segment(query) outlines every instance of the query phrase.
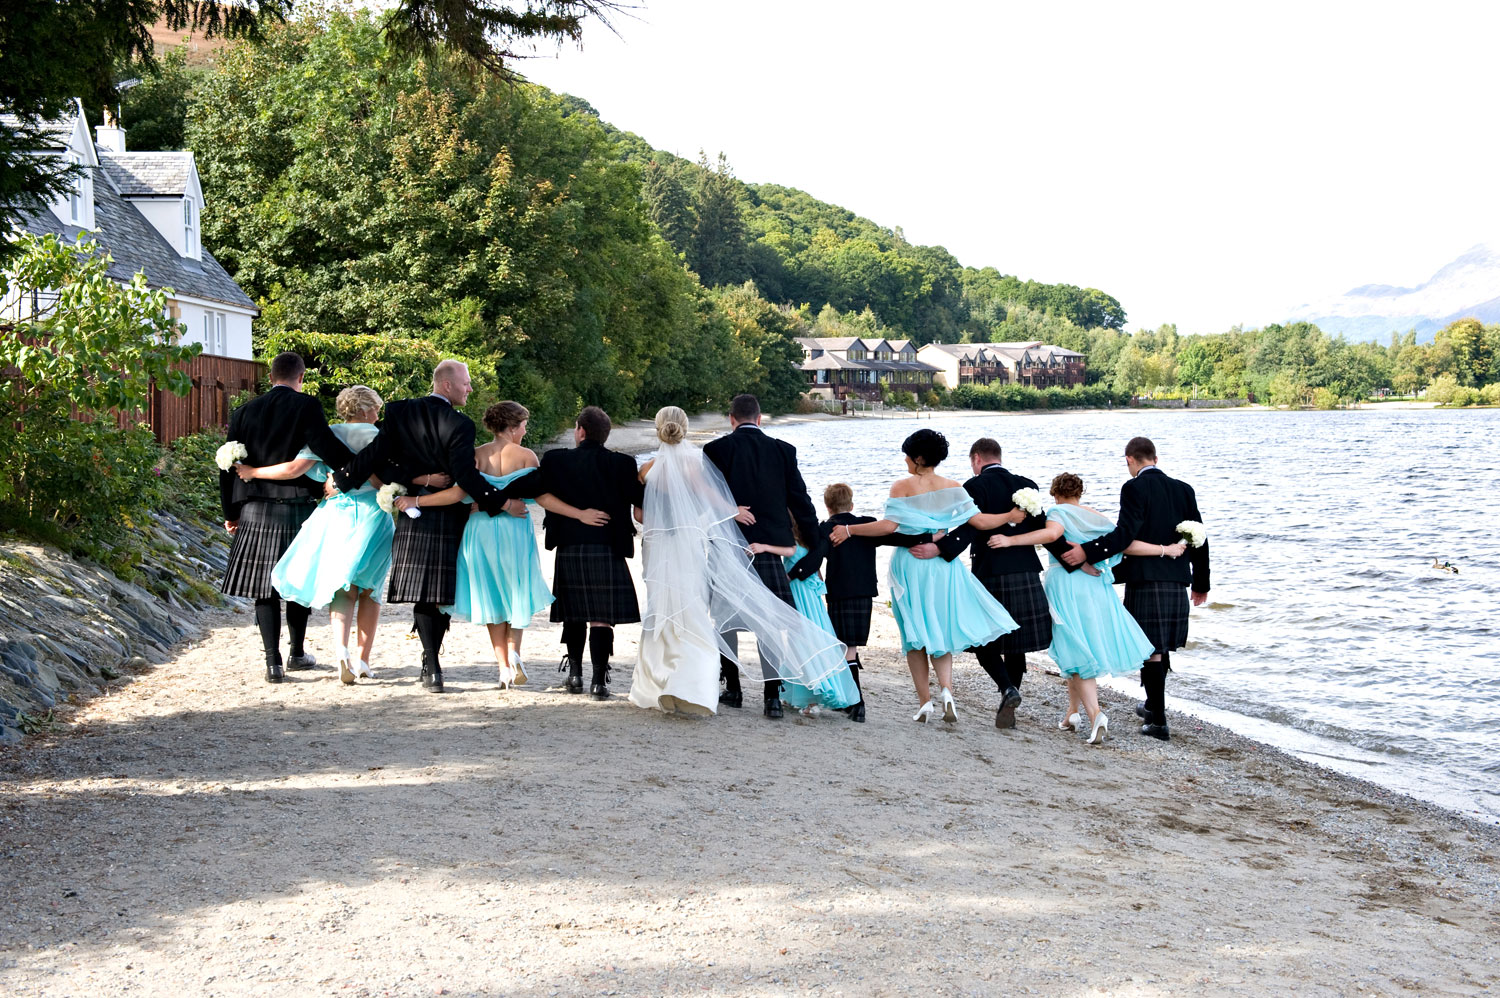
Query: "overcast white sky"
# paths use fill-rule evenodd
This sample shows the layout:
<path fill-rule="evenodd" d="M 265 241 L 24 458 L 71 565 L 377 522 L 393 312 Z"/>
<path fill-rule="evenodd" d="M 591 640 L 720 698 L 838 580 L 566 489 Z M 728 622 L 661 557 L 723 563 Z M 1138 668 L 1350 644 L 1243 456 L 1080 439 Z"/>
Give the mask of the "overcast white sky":
<path fill-rule="evenodd" d="M 1270 2 L 1233 6 L 1207 3 L 981 2 L 946 4 L 804 0 L 639 0 L 644 6 L 614 22 L 620 37 L 592 23 L 582 49 L 546 50 L 519 68 L 535 82 L 585 98 L 609 121 L 679 155 L 724 151 L 741 179 L 792 186 L 904 232 L 910 241 L 946 246 L 961 262 L 1039 280 L 1099 287 L 1123 301 L 1133 328 L 1175 321 L 1184 333 L 1276 320 L 1304 301 L 1329 297 L 1363 283 L 1418 284 L 1469 246 L 1500 236 L 1495 43 L 1500 37 L 1500 3 Z"/>

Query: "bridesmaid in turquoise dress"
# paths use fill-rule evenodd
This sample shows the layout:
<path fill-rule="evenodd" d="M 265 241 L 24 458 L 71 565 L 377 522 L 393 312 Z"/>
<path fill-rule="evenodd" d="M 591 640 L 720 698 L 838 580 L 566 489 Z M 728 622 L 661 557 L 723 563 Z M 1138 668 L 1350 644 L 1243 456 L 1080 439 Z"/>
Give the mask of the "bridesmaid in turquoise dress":
<path fill-rule="evenodd" d="M 1047 651 L 1069 684 L 1069 710 L 1057 727 L 1073 731 L 1081 721 L 1080 706 L 1090 722 L 1089 744 L 1100 744 L 1107 736 L 1108 720 L 1097 699 L 1097 678 L 1134 672 L 1154 651 L 1152 644 L 1115 594 L 1112 570 L 1125 555 L 1178 558 L 1185 550 L 1185 544 L 1161 545 L 1135 541 L 1123 553 L 1071 573 L 1053 557 L 1043 583 L 1053 618 L 1053 640 Z M 1085 487 L 1076 474 L 1066 473 L 1054 477 L 1050 491 L 1057 504 L 1048 512 L 1046 528 L 1019 535 L 996 534 L 988 543 L 995 548 L 1051 543 L 1060 537 L 1079 545 L 1114 530 L 1115 520 L 1079 503 Z"/>
<path fill-rule="evenodd" d="M 486 626 L 498 666 L 501 690 L 528 682 L 521 654 L 521 638 L 535 613 L 551 604 L 554 599 L 542 573 L 531 516 L 508 513 L 492 515 L 475 510 L 467 520 L 458 554 L 455 604 L 441 608 L 456 620 Z M 489 406 L 484 415 L 484 425 L 493 435 L 492 442 L 475 449 L 476 467 L 487 481 L 501 489 L 524 475 L 535 474 L 540 463 L 535 453 L 520 444 L 527 430 L 529 410 L 518 402 L 506 401 Z M 457 486 L 422 497 L 422 506 L 444 505 L 472 500 Z M 415 497 L 400 497 L 395 502 L 399 509 L 416 504 Z"/>
<path fill-rule="evenodd" d="M 890 567 L 891 604 L 921 706 L 913 720 L 926 723 L 934 712 L 929 683 L 930 670 L 937 671 L 944 721 L 956 722 L 956 709 L 951 690 L 953 653 L 984 645 L 1017 628 L 1015 621 L 961 561 L 916 557 L 910 549 L 898 548 L 892 556 Z M 892 484 L 884 519 L 870 523 L 836 526 L 829 536 L 836 545 L 852 536 L 881 536 L 895 532 L 940 534 L 967 523 L 985 531 L 1023 519 L 1024 511 L 1016 510 L 1003 514 L 982 514 L 960 483 L 938 475 L 935 468 L 948 454 L 947 438 L 932 429 L 919 429 L 902 443 L 909 476 Z"/>
<path fill-rule="evenodd" d="M 321 502 L 272 571 L 273 584 L 282 597 L 312 608 L 329 606 L 341 681 L 352 685 L 358 677 L 375 678 L 369 664 L 386 579 L 391 563 L 392 517 L 376 505 L 377 486 L 373 480 L 353 491 L 336 495 Z M 351 451 L 357 452 L 373 441 L 380 431 L 374 424 L 384 401 L 374 390 L 360 384 L 344 389 L 336 399 L 336 411 L 346 421 L 331 428 Z M 326 481 L 329 469 L 306 449 L 293 461 L 271 467 L 237 469 L 242 478 L 284 479 L 305 476 Z M 357 625 L 358 651 L 350 645 L 350 635 Z"/>
<path fill-rule="evenodd" d="M 787 705 L 805 712 L 815 704 L 842 711 L 860 701 L 860 692 L 847 663 L 810 688 L 784 679 L 781 698 Z M 801 615 L 832 636 L 835 632 L 825 604 L 826 584 L 818 574 L 803 580 L 790 580 L 790 586 L 796 608 Z M 794 548 L 752 544 L 750 548 L 752 554 L 766 552 L 781 555 L 788 570 L 809 553 L 800 535 Z"/>

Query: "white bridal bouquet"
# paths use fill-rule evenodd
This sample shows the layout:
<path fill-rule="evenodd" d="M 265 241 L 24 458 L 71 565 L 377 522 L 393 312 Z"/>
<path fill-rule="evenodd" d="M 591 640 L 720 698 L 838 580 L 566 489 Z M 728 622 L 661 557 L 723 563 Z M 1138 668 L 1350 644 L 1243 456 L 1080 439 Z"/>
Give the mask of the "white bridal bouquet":
<path fill-rule="evenodd" d="M 388 513 L 396 513 L 396 508 L 394 504 L 396 497 L 408 495 L 408 490 L 402 485 L 398 483 L 389 483 L 380 487 L 376 496 L 376 501 L 379 508 Z M 407 510 L 409 515 L 416 510 Z"/>
<path fill-rule="evenodd" d="M 1207 529 L 1201 522 L 1187 520 L 1179 523 L 1176 527 L 1176 532 L 1187 542 L 1190 547 L 1198 548 L 1203 546 L 1207 538 Z"/>
<path fill-rule="evenodd" d="M 1043 498 L 1038 490 L 1031 488 L 1023 488 L 1016 491 L 1012 497 L 1014 504 L 1030 515 L 1040 515 L 1043 511 Z"/>
<path fill-rule="evenodd" d="M 219 447 L 216 452 L 215 460 L 221 471 L 230 471 L 236 462 L 244 460 L 248 455 L 245 445 L 239 441 L 230 440 Z"/>

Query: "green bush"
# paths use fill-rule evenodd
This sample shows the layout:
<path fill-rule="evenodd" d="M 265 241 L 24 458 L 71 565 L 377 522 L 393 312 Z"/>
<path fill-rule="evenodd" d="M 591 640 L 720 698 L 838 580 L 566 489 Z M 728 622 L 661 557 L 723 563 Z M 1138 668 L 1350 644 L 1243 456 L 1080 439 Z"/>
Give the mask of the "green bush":
<path fill-rule="evenodd" d="M 953 407 L 988 411 L 1026 411 L 1038 409 L 1104 408 L 1116 405 L 1129 405 L 1129 395 L 1114 392 L 1101 385 L 1083 386 L 1066 389 L 1055 387 L 1043 390 L 1017 385 L 995 385 L 989 386 L 961 385 L 948 391 L 948 401 Z"/>
<path fill-rule="evenodd" d="M 944 400 L 940 391 L 935 388 L 927 391 L 922 397 L 922 404 L 930 408 L 936 408 L 944 405 Z"/>
<path fill-rule="evenodd" d="M 1496 382 L 1485 386 L 1481 390 L 1481 397 L 1484 405 L 1500 405 L 1500 382 Z"/>
<path fill-rule="evenodd" d="M 164 450 L 157 470 L 161 481 L 163 505 L 181 515 L 218 520 L 222 514 L 218 485 L 218 477 L 214 464 L 217 449 L 227 440 L 222 428 L 214 427 L 175 440 Z"/>
<path fill-rule="evenodd" d="M 1314 388 L 1312 393 L 1313 405 L 1320 410 L 1331 410 L 1337 408 L 1340 400 L 1333 391 L 1325 387 Z"/>
<path fill-rule="evenodd" d="M 1454 399 L 1455 393 L 1459 387 L 1457 379 L 1453 374 L 1441 374 L 1434 378 L 1429 385 L 1425 396 L 1426 400 L 1442 404 L 1448 404 Z"/>

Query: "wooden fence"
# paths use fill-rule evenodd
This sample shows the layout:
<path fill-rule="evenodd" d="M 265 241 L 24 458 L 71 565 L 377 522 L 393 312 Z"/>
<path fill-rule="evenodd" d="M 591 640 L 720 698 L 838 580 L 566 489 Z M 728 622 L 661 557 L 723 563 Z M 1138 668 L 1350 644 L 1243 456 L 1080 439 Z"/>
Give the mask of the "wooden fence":
<path fill-rule="evenodd" d="M 255 394 L 265 378 L 265 365 L 254 361 L 202 354 L 187 363 L 183 368 L 192 380 L 192 390 L 185 396 L 177 396 L 154 385 L 148 408 L 141 416 L 152 428 L 158 442 L 164 444 L 209 427 L 227 427 L 232 400 L 242 394 Z"/>

